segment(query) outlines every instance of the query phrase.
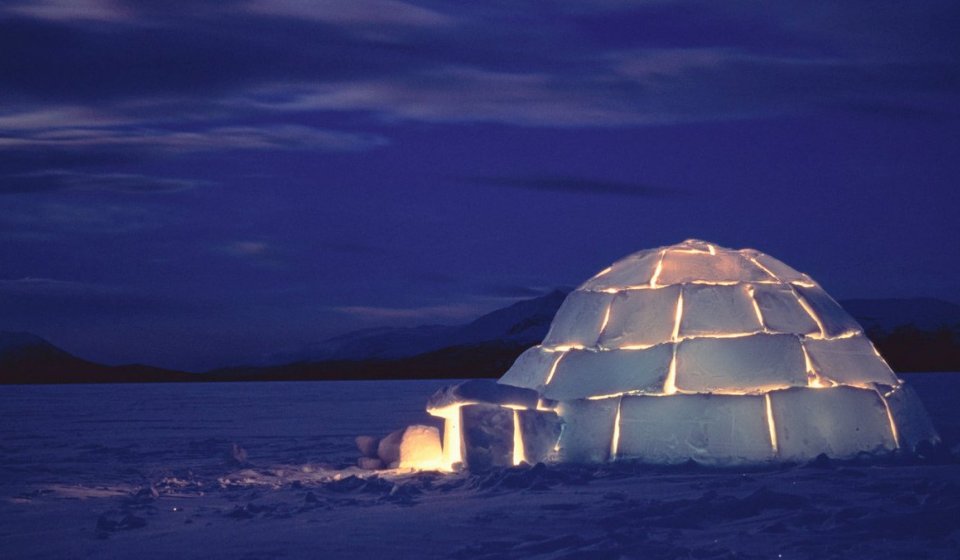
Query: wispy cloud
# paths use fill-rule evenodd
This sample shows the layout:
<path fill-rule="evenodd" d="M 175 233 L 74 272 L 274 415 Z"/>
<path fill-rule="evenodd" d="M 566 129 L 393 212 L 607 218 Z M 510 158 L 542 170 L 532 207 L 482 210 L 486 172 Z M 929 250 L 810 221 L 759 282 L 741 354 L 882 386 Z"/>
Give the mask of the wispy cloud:
<path fill-rule="evenodd" d="M 133 17 L 132 12 L 120 2 L 112 0 L 10 0 L 0 7 L 0 13 L 5 13 L 59 22 L 83 21 L 112 22 L 128 21 Z"/>
<path fill-rule="evenodd" d="M 324 0 L 320 1 L 300 0 L 253 0 L 242 7 L 247 11 L 261 15 L 299 18 L 343 25 L 383 26 L 388 25 L 424 27 L 447 26 L 456 21 L 451 17 L 430 9 L 410 3 L 396 0 Z"/>
<path fill-rule="evenodd" d="M 228 245 L 223 249 L 228 253 L 236 256 L 247 257 L 261 257 L 267 255 L 271 252 L 271 247 L 267 242 L 261 241 L 237 241 Z"/>
<path fill-rule="evenodd" d="M 0 116 L 0 129 L 55 121 L 75 143 L 157 141 L 165 149 L 273 149 L 290 146 L 280 136 L 313 150 L 376 145 L 383 139 L 343 137 L 350 132 L 295 131 L 281 125 L 257 125 L 258 132 L 210 126 L 205 120 L 236 121 L 266 114 L 280 120 L 305 113 L 364 112 L 388 121 L 491 122 L 522 126 L 569 127 L 617 127 L 818 112 L 827 104 L 890 102 L 882 96 L 956 95 L 960 85 L 957 54 L 960 43 L 950 27 L 960 16 L 935 2 L 913 10 L 879 8 L 872 23 L 857 20 L 863 9 L 836 6 L 815 12 L 779 5 L 758 15 L 749 2 L 734 3 L 727 11 L 702 1 L 679 17 L 662 2 L 607 2 L 601 5 L 524 8 L 519 5 L 461 6 L 444 10 L 396 0 L 202 2 L 163 20 L 163 25 L 148 25 L 157 15 L 149 3 L 84 0 L 80 2 L 14 3 L 6 12 L 35 18 L 0 20 L 0 102 L 25 105 L 19 113 Z M 72 30 L 50 22 L 53 13 L 87 12 L 101 18 L 135 18 L 140 24 L 106 32 L 82 19 Z M 42 147 L 66 139 L 37 134 L 16 134 L 5 143 Z M 103 118 L 126 120 L 133 130 L 90 131 Z M 167 129 L 149 124 L 160 108 L 176 125 Z M 521 49 L 508 46 L 519 33 L 525 38 Z M 407 30 L 396 37 L 387 32 L 393 28 Z M 105 106 L 121 110 L 107 117 Z"/>
<path fill-rule="evenodd" d="M 105 173 L 89 173 L 65 170 L 56 170 L 0 176 L 0 194 L 45 193 L 73 190 L 78 191 L 98 191 L 120 193 L 167 193 L 188 190 L 208 183 L 204 181 L 163 177 L 155 177 L 137 174 Z"/>
<path fill-rule="evenodd" d="M 386 145 L 388 139 L 377 135 L 337 131 L 296 125 L 268 125 L 259 127 L 247 126 L 216 127 L 195 131 L 122 126 L 114 127 L 85 127 L 63 126 L 9 132 L 7 136 L 0 136 L 0 149 L 54 148 L 59 149 L 101 149 L 118 148 L 168 154 L 244 150 L 271 151 L 290 150 L 343 151 L 358 151 Z"/>

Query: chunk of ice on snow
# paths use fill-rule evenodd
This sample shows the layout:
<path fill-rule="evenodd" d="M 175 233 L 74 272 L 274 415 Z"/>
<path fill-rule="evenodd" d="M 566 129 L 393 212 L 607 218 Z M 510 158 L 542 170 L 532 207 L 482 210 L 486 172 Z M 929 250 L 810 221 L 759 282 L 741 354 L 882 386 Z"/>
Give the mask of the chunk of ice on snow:
<path fill-rule="evenodd" d="M 561 305 L 552 323 L 549 331 L 543 343 L 546 346 L 593 346 L 597 344 L 601 328 L 613 295 L 609 293 L 582 291 L 578 290 L 570 293 Z"/>
<path fill-rule="evenodd" d="M 613 350 L 605 351 L 571 350 L 559 361 L 551 383 L 544 388 L 543 394 L 546 398 L 558 400 L 567 400 L 612 394 L 635 390 L 658 391 L 662 388 L 669 369 L 672 353 L 672 344 L 661 344 L 648 349 L 636 350 Z"/>
<path fill-rule="evenodd" d="M 827 378 L 842 384 L 863 385 L 872 382 L 889 385 L 896 385 L 898 380 L 887 364 L 881 359 L 868 339 L 861 334 L 848 338 L 829 340 L 806 339 L 803 343 L 816 371 Z"/>
<path fill-rule="evenodd" d="M 377 451 L 378 458 L 382 461 L 385 466 L 389 466 L 398 464 L 400 457 L 400 448 L 402 441 L 404 430 L 396 430 L 383 438 L 379 441 Z"/>
<path fill-rule="evenodd" d="M 805 361 L 800 343 L 797 337 L 790 335 L 757 334 L 738 338 L 698 338 L 681 341 L 677 349 L 676 387 L 681 390 L 696 392 L 753 392 L 775 388 L 806 385 Z"/>
<path fill-rule="evenodd" d="M 802 334 L 820 333 L 819 327 L 812 317 L 804 310 L 799 301 L 797 295 L 790 286 L 782 284 L 755 284 L 753 287 L 755 300 L 762 315 L 764 326 L 772 332 Z"/>
<path fill-rule="evenodd" d="M 680 291 L 680 286 L 671 286 L 660 289 L 630 290 L 618 293 L 613 297 L 608 321 L 600 336 L 599 343 L 602 347 L 615 348 L 626 346 L 648 346 L 669 341 L 672 334 Z"/>
<path fill-rule="evenodd" d="M 440 469 L 443 455 L 440 440 L 439 430 L 434 426 L 414 425 L 406 428 L 403 433 L 399 451 L 399 467 L 427 470 Z"/>
<path fill-rule="evenodd" d="M 923 405 L 910 384 L 903 383 L 892 391 L 886 399 L 892 417 L 897 428 L 900 446 L 906 451 L 914 451 L 919 444 L 923 442 L 934 444 L 941 441 Z"/>
<path fill-rule="evenodd" d="M 810 460 L 822 453 L 834 458 L 851 458 L 862 452 L 870 453 L 892 450 L 896 447 L 884 403 L 875 390 L 840 386 L 825 389 L 795 388 L 770 393 L 779 457 L 785 460 L 798 461 Z"/>
<path fill-rule="evenodd" d="M 727 285 L 705 285 L 689 284 L 683 286 L 683 304 L 679 335 L 686 336 L 707 335 L 721 333 L 748 333 L 762 330 L 751 296 L 747 290 L 749 286 L 745 284 Z"/>
<path fill-rule="evenodd" d="M 723 465 L 761 462 L 773 458 L 773 451 L 767 423 L 764 397 L 741 395 L 681 395 L 664 397 L 644 396 L 624 396 L 621 405 L 618 456 L 638 459 L 652 463 L 680 463 L 691 459 L 704 464 Z"/>
<path fill-rule="evenodd" d="M 560 401 L 558 408 L 558 413 L 563 421 L 563 425 L 559 443 L 559 459 L 564 462 L 575 463 L 587 463 L 606 462 L 610 456 L 615 419 L 620 400 L 620 397 L 597 400 L 582 400 Z"/>
<path fill-rule="evenodd" d="M 355 437 L 355 442 L 357 447 L 360 452 L 362 457 L 375 458 L 377 457 L 377 451 L 379 440 L 375 437 L 364 435 Z"/>

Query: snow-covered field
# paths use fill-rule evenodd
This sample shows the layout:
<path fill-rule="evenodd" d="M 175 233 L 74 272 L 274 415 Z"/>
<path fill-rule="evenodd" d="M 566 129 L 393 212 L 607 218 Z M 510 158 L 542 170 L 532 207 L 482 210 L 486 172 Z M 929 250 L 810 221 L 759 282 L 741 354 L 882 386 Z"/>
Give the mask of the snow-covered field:
<path fill-rule="evenodd" d="M 660 468 L 623 464 L 594 467 L 524 467 L 474 475 L 380 474 L 345 468 L 357 457 L 352 438 L 360 434 L 382 435 L 410 423 L 436 423 L 422 411 L 425 401 L 442 381 L 57 386 L 0 386 L 0 558 L 679 558 L 960 558 L 960 461 L 957 450 L 928 461 L 896 460 L 870 464 L 818 462 L 760 470 L 717 471 L 694 467 Z M 960 440 L 960 373 L 905 375 L 916 388 L 950 449 Z"/>

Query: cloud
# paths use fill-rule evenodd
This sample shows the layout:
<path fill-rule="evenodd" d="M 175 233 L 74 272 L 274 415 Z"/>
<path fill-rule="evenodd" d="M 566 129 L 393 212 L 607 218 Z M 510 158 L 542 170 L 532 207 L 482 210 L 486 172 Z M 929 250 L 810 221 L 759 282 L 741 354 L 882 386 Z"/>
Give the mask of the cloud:
<path fill-rule="evenodd" d="M 90 132 L 98 119 L 126 120 L 134 135 L 173 143 L 218 146 L 188 137 L 198 121 L 236 121 L 266 114 L 278 118 L 306 113 L 370 113 L 386 121 L 491 122 L 522 126 L 571 127 L 617 127 L 821 112 L 826 105 L 877 103 L 880 96 L 958 95 L 960 39 L 951 31 L 960 20 L 960 10 L 936 1 L 913 8 L 870 9 L 837 5 L 814 11 L 785 3 L 760 11 L 753 2 L 731 2 L 729 9 L 702 2 L 607 2 L 598 6 L 563 3 L 535 11 L 519 5 L 457 5 L 439 10 L 396 0 L 310 2 L 294 0 L 177 4 L 177 10 L 158 10 L 144 2 L 109 3 L 86 0 L 77 6 L 100 6 L 98 13 L 131 16 L 138 24 L 103 28 L 83 20 L 68 25 L 58 18 L 0 18 L 0 102 L 23 106 L 22 114 L 0 116 L 0 122 L 58 122 L 61 128 Z M 359 142 L 338 137 L 305 142 L 322 150 Z M 45 139 L 16 136 L 11 142 L 43 147 Z M 159 117 L 173 122 L 172 131 L 147 123 Z M 114 142 L 133 142 L 113 126 Z M 21 14 L 31 4 L 17 3 L 13 12 Z M 68 9 L 66 1 L 46 3 Z M 264 145 L 246 138 L 244 146 Z"/>
<path fill-rule="evenodd" d="M 481 177 L 464 179 L 467 182 L 485 185 L 534 191 L 567 193 L 623 196 L 647 198 L 667 197 L 681 195 L 682 191 L 668 189 L 637 183 L 633 183 L 568 176 L 525 176 L 521 177 Z"/>
<path fill-rule="evenodd" d="M 225 249 L 226 253 L 244 257 L 258 257 L 263 256 L 269 253 L 271 249 L 268 243 L 261 241 L 239 241 L 229 244 Z"/>
<path fill-rule="evenodd" d="M 132 17 L 132 13 L 119 2 L 108 0 L 9 0 L 6 4 L 0 8 L 0 12 L 40 19 L 60 22 L 83 21 L 110 22 L 118 22 L 129 21 Z"/>
<path fill-rule="evenodd" d="M 220 151 L 254 150 L 259 151 L 307 150 L 326 151 L 360 151 L 386 145 L 389 141 L 380 135 L 336 131 L 297 125 L 266 125 L 262 126 L 239 126 L 219 127 L 197 130 L 176 130 L 127 126 L 105 127 L 48 127 L 9 133 L 0 139 L 0 149 L 69 149 L 73 150 L 117 148 L 164 154 L 175 154 Z"/>
<path fill-rule="evenodd" d="M 395 0 L 323 0 L 319 1 L 301 0 L 255 0 L 246 4 L 243 8 L 252 13 L 258 14 L 312 20 L 343 25 L 386 26 L 444 27 L 454 23 L 455 19 L 439 12 L 409 3 Z"/>
<path fill-rule="evenodd" d="M 87 173 L 74 171 L 58 170 L 0 176 L 0 195 L 9 194 L 58 192 L 71 190 L 80 191 L 95 191 L 136 194 L 177 192 L 192 189 L 209 183 L 197 180 L 147 176 L 136 174 L 106 173 Z"/>
<path fill-rule="evenodd" d="M 416 121 L 442 123 L 492 122 L 523 126 L 576 127 L 590 126 L 617 127 L 632 124 L 657 122 L 661 116 L 638 111 L 625 97 L 596 95 L 605 86 L 594 77 L 567 77 L 545 73 L 509 73 L 462 66 L 446 66 L 404 76 L 389 76 L 374 80 L 340 82 L 316 85 L 304 84 L 288 84 L 265 86 L 235 99 L 236 105 L 276 112 L 325 111 L 360 111 L 371 112 L 388 121 Z"/>

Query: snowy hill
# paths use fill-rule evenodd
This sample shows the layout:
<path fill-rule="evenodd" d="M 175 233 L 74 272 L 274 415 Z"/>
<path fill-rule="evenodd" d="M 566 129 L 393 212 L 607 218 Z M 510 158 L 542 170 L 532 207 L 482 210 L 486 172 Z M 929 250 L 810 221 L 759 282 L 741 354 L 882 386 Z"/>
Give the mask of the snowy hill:
<path fill-rule="evenodd" d="M 293 355 L 277 356 L 272 359 L 272 363 L 286 363 L 304 361 L 354 360 L 379 360 L 405 358 L 452 347 L 470 346 L 493 342 L 506 345 L 532 345 L 543 339 L 553 317 L 569 290 L 557 289 L 546 295 L 518 302 L 480 317 L 465 325 L 429 325 L 413 327 L 386 328 L 374 328 L 351 332 L 322 341 L 317 347 Z"/>
<path fill-rule="evenodd" d="M 0 383 L 59 383 L 92 382 L 159 381 L 173 381 L 188 380 L 189 374 L 136 364 L 113 366 L 102 365 L 79 358 L 57 347 L 40 337 L 29 333 L 0 331 Z"/>

